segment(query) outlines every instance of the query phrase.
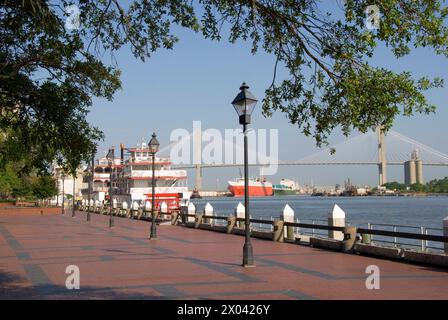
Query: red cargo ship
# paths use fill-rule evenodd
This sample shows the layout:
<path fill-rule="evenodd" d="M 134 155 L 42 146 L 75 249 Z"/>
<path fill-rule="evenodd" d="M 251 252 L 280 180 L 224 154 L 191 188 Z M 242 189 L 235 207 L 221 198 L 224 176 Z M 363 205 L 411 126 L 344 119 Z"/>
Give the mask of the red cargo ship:
<path fill-rule="evenodd" d="M 268 182 L 264 179 L 249 179 L 249 196 L 273 196 L 273 190 L 272 183 Z M 244 196 L 245 187 L 244 184 L 244 179 L 240 178 L 235 181 L 228 181 L 228 189 L 231 194 L 236 197 L 240 197 Z"/>

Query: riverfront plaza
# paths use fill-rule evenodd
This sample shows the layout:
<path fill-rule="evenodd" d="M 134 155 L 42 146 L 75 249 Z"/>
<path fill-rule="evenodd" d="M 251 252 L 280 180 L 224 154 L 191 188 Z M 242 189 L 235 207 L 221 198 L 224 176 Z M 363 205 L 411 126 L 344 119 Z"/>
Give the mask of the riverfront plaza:
<path fill-rule="evenodd" d="M 243 237 L 235 235 L 168 225 L 158 225 L 158 239 L 149 240 L 150 222 L 115 217 L 115 228 L 108 228 L 108 216 L 92 214 L 91 221 L 86 223 L 86 212 L 77 212 L 74 218 L 68 213 L 61 215 L 59 209 L 53 208 L 30 214 L 26 213 L 28 209 L 18 209 L 14 212 L 0 214 L 0 299 L 236 299 L 407 299 L 448 299 L 448 272 L 444 269 L 330 251 L 298 245 L 253 239 L 255 267 L 246 269 L 241 266 Z M 67 290 L 66 285 L 66 268 L 72 264 L 80 268 L 80 289 Z M 366 289 L 366 268 L 371 264 L 380 268 L 380 289 Z"/>

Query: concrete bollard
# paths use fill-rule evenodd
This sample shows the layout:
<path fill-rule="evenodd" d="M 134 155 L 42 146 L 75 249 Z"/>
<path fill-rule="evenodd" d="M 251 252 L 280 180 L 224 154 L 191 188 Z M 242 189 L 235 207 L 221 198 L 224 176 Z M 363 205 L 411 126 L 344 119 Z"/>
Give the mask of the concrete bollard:
<path fill-rule="evenodd" d="M 352 250 L 356 242 L 357 234 L 357 228 L 352 226 L 348 227 L 344 227 L 344 229 L 343 236 L 344 234 L 343 243 L 343 250 L 344 252 L 348 252 Z"/>
<path fill-rule="evenodd" d="M 210 203 L 207 203 L 204 209 L 204 215 L 207 216 L 214 216 L 214 210 Z M 213 222 L 211 218 L 205 218 L 204 221 L 204 223 L 208 223 L 212 224 L 212 222 Z"/>
<path fill-rule="evenodd" d="M 179 214 L 178 212 L 172 212 L 171 217 L 171 225 L 175 226 L 176 224 L 177 226 L 177 222 Z"/>
<path fill-rule="evenodd" d="M 336 204 L 335 203 L 333 210 L 328 215 L 328 225 L 330 226 L 345 227 L 345 212 Z M 329 230 L 328 233 L 328 237 L 337 240 L 343 240 L 344 236 L 342 232 L 338 231 Z"/>
<path fill-rule="evenodd" d="M 234 211 L 236 218 L 245 218 L 245 209 L 244 205 L 240 202 L 237 206 Z M 236 223 L 238 228 L 244 228 L 244 224 L 245 225 L 243 221 L 239 221 Z"/>
<path fill-rule="evenodd" d="M 283 242 L 284 240 L 284 221 L 280 220 L 274 220 L 273 225 L 273 241 Z"/>
<path fill-rule="evenodd" d="M 137 212 L 137 219 L 140 220 L 143 215 L 144 210 L 142 206 L 141 208 L 140 205 Z"/>
<path fill-rule="evenodd" d="M 448 237 L 448 216 L 444 218 L 443 223 L 443 233 L 445 237 Z M 444 244 L 444 250 L 445 254 L 448 254 L 448 244 L 446 241 Z"/>
<path fill-rule="evenodd" d="M 227 232 L 228 234 L 232 233 L 232 231 L 235 225 L 236 221 L 236 217 L 234 216 L 229 216 L 227 219 Z"/>
<path fill-rule="evenodd" d="M 193 227 L 198 228 L 202 221 L 203 214 L 199 213 L 196 213 L 195 220 L 195 226 Z"/>
<path fill-rule="evenodd" d="M 281 218 L 283 222 L 289 222 L 294 223 L 294 212 L 292 208 L 287 204 L 286 204 L 281 213 Z M 285 226 L 284 229 L 283 237 L 285 237 L 289 240 L 295 240 L 294 229 L 294 227 L 290 226 Z"/>
<path fill-rule="evenodd" d="M 188 206 L 188 215 L 194 215 L 196 214 L 196 208 L 195 206 L 191 201 Z M 187 222 L 193 222 L 194 224 L 195 220 L 195 217 L 190 217 L 190 216 L 187 218 Z"/>

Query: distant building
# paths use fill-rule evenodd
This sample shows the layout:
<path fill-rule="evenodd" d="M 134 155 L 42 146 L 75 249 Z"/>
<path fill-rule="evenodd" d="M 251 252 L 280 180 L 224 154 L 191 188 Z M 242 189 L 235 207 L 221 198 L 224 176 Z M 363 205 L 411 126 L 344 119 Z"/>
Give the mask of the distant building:
<path fill-rule="evenodd" d="M 76 178 L 66 173 L 64 173 L 61 167 L 57 165 L 54 165 L 53 170 L 53 175 L 56 179 L 57 193 L 59 194 L 52 199 L 52 203 L 57 204 L 62 204 L 62 196 L 64 191 L 64 197 L 66 201 L 68 195 L 73 196 L 73 186 L 75 186 L 75 190 L 74 200 L 81 200 L 82 196 L 81 192 L 83 185 L 83 172 L 84 168 L 77 168 Z"/>
<path fill-rule="evenodd" d="M 356 195 L 360 196 L 364 196 L 367 195 L 370 190 L 369 188 L 365 187 L 361 187 L 356 189 Z"/>

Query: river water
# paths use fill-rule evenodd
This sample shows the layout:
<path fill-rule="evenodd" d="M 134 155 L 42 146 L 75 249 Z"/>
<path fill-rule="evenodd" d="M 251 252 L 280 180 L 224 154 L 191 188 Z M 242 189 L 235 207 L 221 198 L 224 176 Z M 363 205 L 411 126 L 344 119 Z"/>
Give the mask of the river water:
<path fill-rule="evenodd" d="M 294 210 L 296 218 L 305 222 L 312 219 L 325 220 L 335 204 L 341 207 L 346 212 L 346 220 L 353 225 L 364 226 L 367 222 L 398 225 L 421 226 L 433 228 L 442 228 L 443 219 L 448 216 L 448 196 L 441 196 L 415 197 L 411 196 L 405 197 L 398 196 L 384 197 L 323 197 L 301 196 L 283 196 L 279 197 L 250 198 L 250 205 L 251 217 L 278 217 L 283 207 L 287 204 Z M 191 199 L 197 208 L 198 212 L 202 211 L 206 203 L 210 202 L 217 214 L 227 215 L 234 212 L 234 208 L 241 202 L 245 203 L 243 198 L 221 197 L 215 198 Z"/>

